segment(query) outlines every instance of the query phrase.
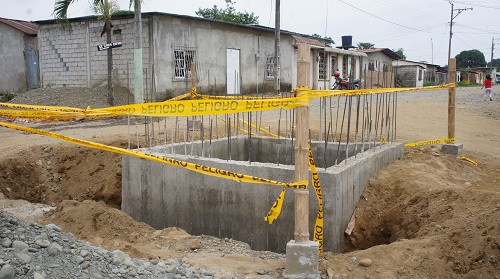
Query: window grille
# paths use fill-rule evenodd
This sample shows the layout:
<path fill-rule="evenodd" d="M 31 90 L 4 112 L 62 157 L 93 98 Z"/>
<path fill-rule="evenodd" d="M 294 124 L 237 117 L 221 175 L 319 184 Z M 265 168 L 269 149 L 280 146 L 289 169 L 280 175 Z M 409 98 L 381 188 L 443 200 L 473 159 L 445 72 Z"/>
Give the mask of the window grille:
<path fill-rule="evenodd" d="M 270 79 L 275 77 L 275 57 L 273 56 L 268 56 L 266 60 L 266 78 Z"/>
<path fill-rule="evenodd" d="M 195 61 L 196 55 L 196 48 L 192 47 L 180 47 L 178 46 L 174 48 L 174 76 L 175 80 L 187 80 L 191 79 L 191 62 Z"/>
<path fill-rule="evenodd" d="M 327 73 L 327 64 L 325 54 L 324 52 L 319 52 L 318 55 L 319 75 L 319 79 L 322 80 L 326 79 Z"/>

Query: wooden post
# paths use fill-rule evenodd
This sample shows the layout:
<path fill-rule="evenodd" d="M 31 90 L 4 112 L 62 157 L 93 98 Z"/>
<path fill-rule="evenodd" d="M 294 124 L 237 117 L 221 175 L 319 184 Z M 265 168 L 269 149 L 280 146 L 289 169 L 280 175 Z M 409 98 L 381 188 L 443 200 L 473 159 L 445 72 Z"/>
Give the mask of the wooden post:
<path fill-rule="evenodd" d="M 455 88 L 449 88 L 448 91 L 449 95 L 448 104 L 448 138 L 455 138 Z M 454 58 L 450 58 L 448 67 L 449 67 L 448 71 L 448 75 L 449 83 L 456 83 L 456 59 Z"/>
<path fill-rule="evenodd" d="M 295 181 L 308 180 L 308 148 L 309 126 L 309 106 L 301 106 L 296 109 L 296 136 L 295 159 Z M 302 242 L 309 241 L 309 189 L 295 189 L 295 232 L 294 234 L 296 242 Z M 310 45 L 306 44 L 299 44 L 298 49 L 298 69 L 297 86 L 309 86 L 310 80 Z"/>

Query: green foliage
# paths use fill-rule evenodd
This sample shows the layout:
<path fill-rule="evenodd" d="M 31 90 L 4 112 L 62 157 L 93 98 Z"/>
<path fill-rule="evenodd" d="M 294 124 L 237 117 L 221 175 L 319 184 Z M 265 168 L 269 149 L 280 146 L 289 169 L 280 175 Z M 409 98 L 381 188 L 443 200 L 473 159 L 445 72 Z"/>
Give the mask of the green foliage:
<path fill-rule="evenodd" d="M 437 84 L 436 82 L 428 80 L 427 80 L 425 81 L 424 81 L 423 85 L 424 87 L 431 86 L 436 86 Z"/>
<path fill-rule="evenodd" d="M 475 87 L 480 86 L 480 84 L 472 83 L 461 81 L 460 81 L 456 83 L 456 86 L 459 87 Z"/>
<path fill-rule="evenodd" d="M 12 100 L 15 96 L 16 95 L 12 92 L 8 90 L 5 90 L 0 97 L 0 99 L 2 102 L 6 102 Z"/>
<path fill-rule="evenodd" d="M 326 46 L 331 47 L 333 47 L 333 44 L 335 44 L 334 40 L 330 37 L 325 36 L 325 37 L 322 36 L 317 34 L 313 34 L 310 36 L 317 38 L 325 40 L 325 42 Z"/>
<path fill-rule="evenodd" d="M 469 50 L 460 52 L 455 58 L 456 58 L 456 66 L 458 67 L 465 68 L 484 67 L 486 64 L 485 57 L 483 53 L 478 50 L 474 49 L 475 50 Z"/>
<path fill-rule="evenodd" d="M 404 49 L 400 48 L 396 50 L 396 49 L 391 50 L 397 54 L 397 55 L 401 57 L 401 59 L 405 60 L 407 58 L 405 54 L 404 53 Z"/>
<path fill-rule="evenodd" d="M 133 15 L 134 13 L 134 11 L 128 10 L 119 10 L 114 12 L 113 11 L 112 16 L 129 15 Z"/>
<path fill-rule="evenodd" d="M 375 46 L 375 44 L 363 42 L 359 42 L 358 44 L 357 42 L 358 49 L 373 49 Z"/>
<path fill-rule="evenodd" d="M 489 67 L 494 67 L 498 70 L 496 71 L 500 71 L 500 58 L 496 58 L 498 59 L 493 59 L 491 64 L 491 62 L 488 62 L 487 65 Z"/>
<path fill-rule="evenodd" d="M 235 23 L 242 24 L 258 24 L 259 17 L 253 13 L 243 12 L 237 12 L 233 6 L 235 2 L 231 0 L 226 0 L 227 5 L 225 9 L 219 8 L 215 5 L 211 8 L 199 8 L 195 13 L 202 18 L 218 20 Z"/>

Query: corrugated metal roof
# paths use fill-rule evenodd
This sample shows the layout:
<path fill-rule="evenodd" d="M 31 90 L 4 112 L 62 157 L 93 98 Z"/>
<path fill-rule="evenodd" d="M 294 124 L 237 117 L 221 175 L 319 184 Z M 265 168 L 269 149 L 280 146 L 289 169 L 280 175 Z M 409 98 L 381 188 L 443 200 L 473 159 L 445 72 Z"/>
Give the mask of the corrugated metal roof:
<path fill-rule="evenodd" d="M 25 33 L 31 35 L 37 35 L 38 29 L 38 24 L 32 22 L 17 20 L 10 19 L 4 18 L 0 18 L 0 22 L 2 22 Z"/>
<path fill-rule="evenodd" d="M 303 43 L 307 44 L 312 45 L 323 47 L 326 45 L 319 40 L 314 38 L 308 37 L 304 37 L 296 35 L 292 35 L 293 38 L 299 43 Z"/>

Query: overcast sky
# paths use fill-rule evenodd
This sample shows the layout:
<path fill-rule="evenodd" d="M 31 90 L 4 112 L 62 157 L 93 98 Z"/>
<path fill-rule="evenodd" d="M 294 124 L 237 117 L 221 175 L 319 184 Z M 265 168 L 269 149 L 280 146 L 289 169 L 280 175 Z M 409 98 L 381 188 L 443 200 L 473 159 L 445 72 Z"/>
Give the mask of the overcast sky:
<path fill-rule="evenodd" d="M 395 49 L 402 48 L 409 61 L 425 61 L 443 66 L 447 64 L 450 16 L 451 8 L 449 1 L 441 0 L 281 0 L 281 29 L 306 34 L 317 34 L 333 38 L 336 46 L 341 46 L 341 35 L 353 35 L 353 45 L 362 42 L 374 43 L 376 47 Z M 492 50 L 492 39 L 495 44 L 494 58 L 500 58 L 500 0 L 461 0 L 453 1 L 455 9 L 474 8 L 458 14 L 458 10 L 453 13 L 455 17 L 453 26 L 452 57 L 465 50 L 477 49 L 483 53 L 487 62 L 490 61 Z M 14 5 L 12 1 L 0 0 L 3 5 L 0 11 L 0 17 L 23 20 L 43 20 L 53 18 L 54 0 L 16 0 Z M 214 5 L 225 7 L 225 0 L 144 0 L 142 7 L 143 13 L 152 11 L 195 16 L 195 11 L 199 8 L 208 8 Z M 274 27 L 275 0 L 236 0 L 235 7 L 237 11 L 253 12 L 259 17 L 260 25 Z M 77 0 L 70 6 L 68 17 L 78 17 L 92 14 L 88 0 Z M 117 0 L 122 10 L 128 9 L 130 0 Z"/>

